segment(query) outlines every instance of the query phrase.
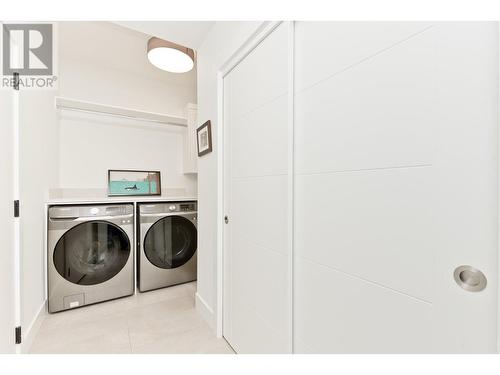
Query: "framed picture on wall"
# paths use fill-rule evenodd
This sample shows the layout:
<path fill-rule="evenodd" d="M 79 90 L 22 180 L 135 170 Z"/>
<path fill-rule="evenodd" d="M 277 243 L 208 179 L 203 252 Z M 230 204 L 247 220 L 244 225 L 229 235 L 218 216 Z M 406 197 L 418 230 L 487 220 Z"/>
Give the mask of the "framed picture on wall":
<path fill-rule="evenodd" d="M 161 177 L 159 171 L 120 170 L 108 170 L 108 196 L 152 196 L 161 195 Z"/>
<path fill-rule="evenodd" d="M 197 143 L 198 155 L 199 157 L 211 152 L 212 152 L 212 139 L 211 124 L 210 120 L 201 125 L 197 130 Z"/>

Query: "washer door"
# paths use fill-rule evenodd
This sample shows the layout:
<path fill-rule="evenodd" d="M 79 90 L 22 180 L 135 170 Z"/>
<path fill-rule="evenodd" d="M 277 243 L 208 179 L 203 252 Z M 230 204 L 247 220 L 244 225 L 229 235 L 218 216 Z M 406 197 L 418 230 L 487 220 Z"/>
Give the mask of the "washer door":
<path fill-rule="evenodd" d="M 126 264 L 131 252 L 130 242 L 125 232 L 117 226 L 111 223 L 103 221 L 90 221 L 78 225 L 67 231 L 59 240 L 56 245 L 53 256 L 54 265 L 59 274 L 67 280 L 78 285 L 95 285 L 109 280 L 119 273 Z"/>
<path fill-rule="evenodd" d="M 169 269 L 180 267 L 190 260 L 195 253 L 197 248 L 197 231 L 195 225 L 190 221 L 184 217 L 178 216 L 169 216 L 161 219 L 153 224 L 145 235 L 144 244 L 144 251 L 147 258 L 152 264 L 160 268 Z"/>

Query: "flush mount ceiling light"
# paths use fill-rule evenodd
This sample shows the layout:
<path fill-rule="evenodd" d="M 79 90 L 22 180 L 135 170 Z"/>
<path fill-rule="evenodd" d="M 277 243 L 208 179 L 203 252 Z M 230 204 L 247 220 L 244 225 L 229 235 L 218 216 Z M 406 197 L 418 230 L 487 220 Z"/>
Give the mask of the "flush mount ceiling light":
<path fill-rule="evenodd" d="M 190 71 L 194 65 L 194 51 L 191 49 L 153 36 L 148 42 L 147 50 L 148 52 L 148 58 L 151 63 L 158 68 L 169 72 L 178 73 L 182 73 Z"/>

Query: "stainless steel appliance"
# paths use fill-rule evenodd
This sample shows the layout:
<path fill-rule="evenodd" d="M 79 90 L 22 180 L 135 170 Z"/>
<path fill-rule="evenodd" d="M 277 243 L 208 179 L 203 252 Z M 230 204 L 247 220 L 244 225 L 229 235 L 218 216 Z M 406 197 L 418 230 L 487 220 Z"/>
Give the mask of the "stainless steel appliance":
<path fill-rule="evenodd" d="M 107 204 L 98 205 L 50 206 L 48 212 L 48 312 L 55 312 L 91 304 L 134 294 L 134 259 L 133 254 L 134 232 L 134 213 L 132 204 Z"/>
<path fill-rule="evenodd" d="M 197 276 L 197 203 L 193 201 L 183 202 L 139 203 L 137 207 L 137 231 L 139 240 L 137 246 L 137 253 L 138 267 L 137 271 L 138 283 L 138 289 L 142 292 L 196 280 Z"/>

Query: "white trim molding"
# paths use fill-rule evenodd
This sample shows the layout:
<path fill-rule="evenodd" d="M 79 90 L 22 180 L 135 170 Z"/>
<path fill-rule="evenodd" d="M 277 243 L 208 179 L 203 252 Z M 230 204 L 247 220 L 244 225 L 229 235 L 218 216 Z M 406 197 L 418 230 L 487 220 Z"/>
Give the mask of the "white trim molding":
<path fill-rule="evenodd" d="M 294 353 L 294 258 L 294 241 L 295 223 L 294 218 L 295 196 L 295 134 L 294 130 L 295 116 L 294 94 L 295 54 L 295 22 L 290 20 L 287 24 L 288 28 L 288 182 L 288 224 L 288 255 L 289 259 L 288 268 L 289 318 L 288 337 L 289 345 L 289 353 Z"/>
<path fill-rule="evenodd" d="M 217 292 L 216 301 L 217 310 L 216 321 L 216 334 L 218 338 L 223 338 L 223 279 L 224 267 L 223 252 L 224 230 L 223 224 L 224 210 L 224 122 L 224 118 L 223 114 L 224 108 L 224 98 L 223 94 L 224 80 L 224 76 L 220 70 L 217 74 L 217 112 L 219 128 L 217 132 L 217 146 L 218 148 L 217 157 L 217 231 L 216 235 L 217 245 L 216 254 L 217 258 L 216 262 L 217 272 L 216 288 Z"/>
<path fill-rule="evenodd" d="M 29 353 L 35 338 L 47 314 L 47 304 L 45 300 L 40 307 L 36 315 L 30 324 L 27 328 L 25 332 L 22 333 L 22 337 L 21 350 L 20 349 L 21 354 L 25 354 Z"/>
<path fill-rule="evenodd" d="M 22 276 L 21 239 L 22 233 L 20 217 L 14 217 L 14 285 L 15 307 L 15 327 L 21 327 L 22 321 Z M 13 165 L 13 199 L 19 201 L 20 199 L 20 95 L 19 90 L 14 90 L 13 99 Z M 20 345 L 16 344 L 16 353 L 20 353 Z M 18 52 L 13 55 L 18 57 Z M 17 52 L 19 50 L 15 47 Z"/>
<path fill-rule="evenodd" d="M 496 157 L 497 161 L 498 178 L 497 185 L 498 194 L 497 209 L 497 278 L 497 314 L 496 312 L 497 320 L 497 353 L 500 353 L 500 275 L 500 252 L 500 22 L 496 22 L 498 39 L 497 54 L 498 75 L 497 78 L 497 101 L 498 105 L 497 118 L 497 153 Z"/>
<path fill-rule="evenodd" d="M 276 21 L 274 22 L 263 22 L 262 24 L 247 40 L 225 63 L 223 63 L 219 69 L 219 73 L 221 74 L 223 78 L 233 69 L 250 53 L 268 36 L 283 22 L 281 21 Z M 218 113 L 220 119 L 222 114 L 223 113 Z"/>
<path fill-rule="evenodd" d="M 196 292 L 195 295 L 195 307 L 198 312 L 214 331 L 216 331 L 216 325 L 217 323 L 215 314 L 213 310 L 204 299 L 200 296 L 198 292 Z"/>

